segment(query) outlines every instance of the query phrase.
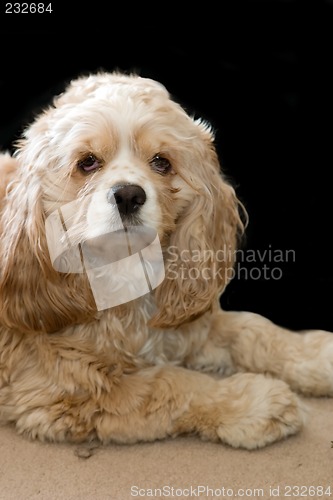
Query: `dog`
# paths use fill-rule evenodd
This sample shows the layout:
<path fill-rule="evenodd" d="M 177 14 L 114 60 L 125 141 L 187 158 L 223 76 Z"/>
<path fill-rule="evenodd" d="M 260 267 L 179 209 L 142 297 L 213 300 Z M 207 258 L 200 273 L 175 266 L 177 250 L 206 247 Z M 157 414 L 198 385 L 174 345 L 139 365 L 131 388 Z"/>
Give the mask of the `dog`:
<path fill-rule="evenodd" d="M 135 443 L 191 434 L 236 448 L 256 449 L 299 432 L 307 419 L 303 396 L 333 396 L 333 334 L 319 330 L 296 332 L 281 327 L 253 312 L 222 311 L 219 299 L 227 286 L 246 224 L 246 212 L 221 167 L 216 149 L 213 127 L 203 119 L 194 118 L 170 94 L 162 83 L 132 73 L 103 71 L 77 77 L 25 128 L 13 154 L 4 151 L 0 158 L 1 181 L 0 248 L 0 419 L 3 424 L 13 424 L 19 433 L 31 439 L 55 442 Z"/>

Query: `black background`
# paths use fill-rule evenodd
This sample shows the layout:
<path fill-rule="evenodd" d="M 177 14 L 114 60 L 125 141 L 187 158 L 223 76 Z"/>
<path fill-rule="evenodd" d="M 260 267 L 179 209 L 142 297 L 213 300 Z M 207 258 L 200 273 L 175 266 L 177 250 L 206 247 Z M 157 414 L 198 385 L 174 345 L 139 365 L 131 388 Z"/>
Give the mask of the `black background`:
<path fill-rule="evenodd" d="M 134 71 L 162 82 L 174 97 L 189 111 L 211 122 L 216 132 L 216 144 L 224 171 L 233 183 L 249 214 L 250 220 L 243 249 L 258 252 L 295 250 L 295 259 L 285 263 L 263 262 L 242 262 L 250 276 L 233 279 L 222 298 L 222 305 L 228 309 L 250 310 L 263 314 L 279 324 L 295 329 L 318 328 L 333 330 L 332 207 L 332 123 L 333 9 L 332 1 L 309 1 L 228 2 L 212 5 L 177 6 L 158 4 L 150 8 L 123 6 L 114 11 L 114 6 L 105 2 L 81 5 L 61 6 L 53 3 L 53 15 L 5 15 L 3 2 L 1 15 L 0 120 L 0 149 L 11 149 L 22 128 L 40 110 L 47 105 L 53 95 L 63 90 L 65 83 L 79 74 L 100 69 Z M 271 273 L 274 266 L 282 269 L 282 279 L 273 280 Z M 268 267 L 265 280 L 262 267 L 265 263 Z"/>

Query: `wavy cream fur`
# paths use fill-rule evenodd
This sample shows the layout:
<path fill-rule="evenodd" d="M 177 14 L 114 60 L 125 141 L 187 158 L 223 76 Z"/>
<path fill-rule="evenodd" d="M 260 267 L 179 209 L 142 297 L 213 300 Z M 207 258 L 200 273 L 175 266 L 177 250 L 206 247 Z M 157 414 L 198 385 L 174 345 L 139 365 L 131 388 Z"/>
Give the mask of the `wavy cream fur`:
<path fill-rule="evenodd" d="M 210 125 L 200 120 L 195 120 L 173 100 L 161 84 L 138 76 L 102 73 L 78 78 L 26 129 L 13 157 L 5 153 L 0 157 L 1 199 L 0 232 L 0 421 L 14 423 L 19 433 L 43 440 L 76 442 L 97 439 L 103 442 L 133 443 L 141 440 L 150 441 L 184 433 L 195 433 L 204 438 L 250 449 L 260 447 L 299 431 L 303 424 L 305 412 L 296 392 L 317 396 L 333 396 L 333 337 L 330 333 L 317 331 L 295 333 L 284 329 L 255 314 L 221 311 L 218 300 L 226 285 L 238 239 L 244 228 L 239 213 L 241 206 L 232 187 L 221 172 Z M 97 311 L 85 274 L 62 274 L 52 268 L 46 242 L 45 219 L 55 209 L 74 200 L 85 201 L 90 193 L 94 202 L 86 207 L 88 226 L 76 229 L 78 241 L 112 229 L 108 201 L 99 194 L 120 182 L 138 184 L 146 191 L 147 200 L 140 210 L 140 221 L 157 230 L 164 252 L 166 277 L 161 285 L 150 294 L 111 309 Z M 77 164 L 87 154 L 93 154 L 101 161 L 101 169 L 90 175 L 82 175 Z M 157 154 L 164 155 L 172 163 L 172 171 L 164 175 L 152 171 L 150 160 Z M 195 268 L 202 277 L 204 267 L 207 276 L 215 270 L 214 279 L 192 279 L 185 272 Z M 202 261 L 180 258 L 184 250 L 187 255 L 209 255 Z M 213 258 L 222 248 L 229 249 L 224 260 Z M 182 277 L 175 271 L 183 265 Z M 177 249 L 176 259 L 171 249 Z"/>

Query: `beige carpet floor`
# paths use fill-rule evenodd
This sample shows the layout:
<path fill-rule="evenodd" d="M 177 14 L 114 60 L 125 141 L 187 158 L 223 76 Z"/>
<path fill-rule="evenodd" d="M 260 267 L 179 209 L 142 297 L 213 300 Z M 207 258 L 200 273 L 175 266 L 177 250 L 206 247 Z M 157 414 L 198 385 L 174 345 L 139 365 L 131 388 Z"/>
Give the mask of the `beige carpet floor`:
<path fill-rule="evenodd" d="M 256 498 L 261 499 L 288 498 L 333 500 L 333 399 L 307 399 L 310 414 L 307 426 L 297 435 L 263 449 L 252 451 L 233 449 L 225 445 L 203 442 L 197 437 L 183 437 L 166 441 L 128 446 L 114 445 L 92 449 L 64 444 L 46 444 L 38 442 L 30 442 L 15 433 L 12 427 L 0 427 L 0 500 L 113 500 L 153 498 Z"/>

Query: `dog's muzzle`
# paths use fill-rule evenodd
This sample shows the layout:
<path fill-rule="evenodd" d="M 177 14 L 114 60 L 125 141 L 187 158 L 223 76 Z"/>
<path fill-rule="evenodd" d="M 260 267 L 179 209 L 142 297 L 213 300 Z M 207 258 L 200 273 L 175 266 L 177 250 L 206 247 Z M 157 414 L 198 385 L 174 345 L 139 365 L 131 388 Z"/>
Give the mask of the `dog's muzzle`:
<path fill-rule="evenodd" d="M 99 191 L 98 195 L 105 201 L 105 196 L 110 204 L 112 223 L 108 228 L 103 223 L 93 238 L 86 239 L 85 235 L 89 226 L 87 217 L 88 209 L 95 200 L 96 193 L 87 195 L 84 200 L 80 199 L 71 202 L 60 207 L 49 215 L 45 220 L 46 236 L 52 266 L 58 272 L 68 274 L 86 274 L 96 303 L 97 310 L 107 309 L 130 301 L 149 293 L 159 285 L 165 278 L 163 255 L 158 235 L 155 229 L 142 224 L 137 214 L 146 201 L 146 193 L 140 186 L 129 184 L 118 184 L 111 189 Z"/>

